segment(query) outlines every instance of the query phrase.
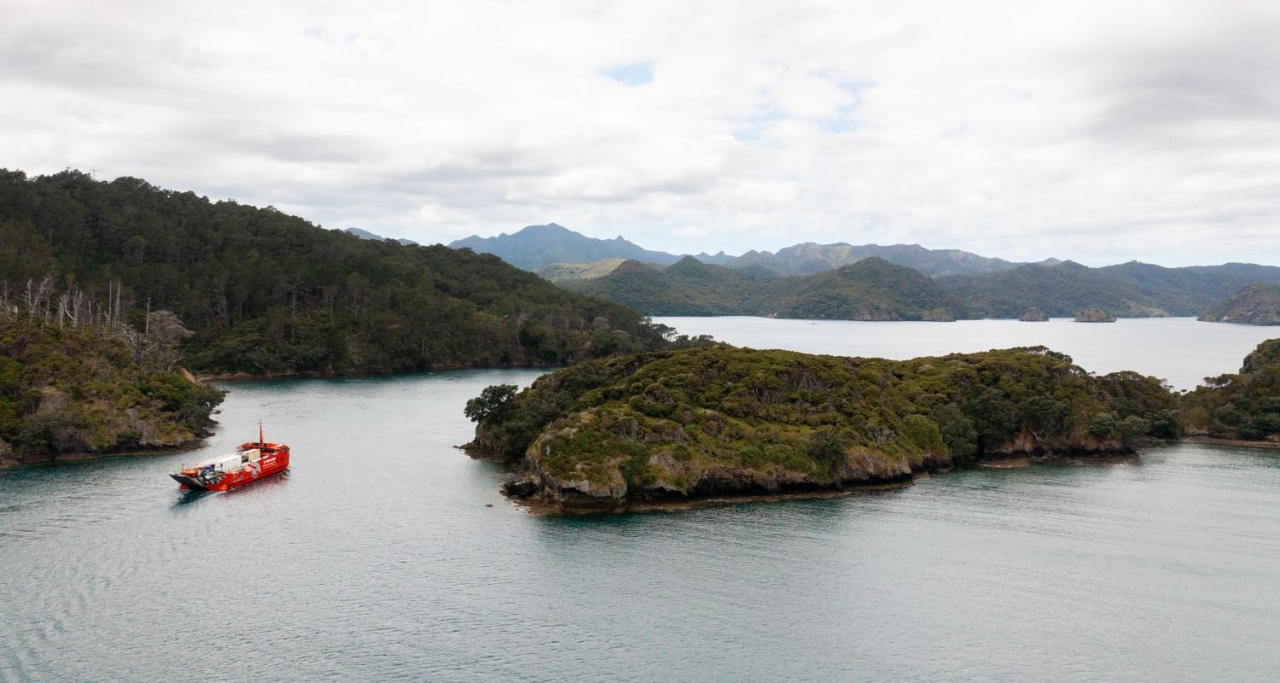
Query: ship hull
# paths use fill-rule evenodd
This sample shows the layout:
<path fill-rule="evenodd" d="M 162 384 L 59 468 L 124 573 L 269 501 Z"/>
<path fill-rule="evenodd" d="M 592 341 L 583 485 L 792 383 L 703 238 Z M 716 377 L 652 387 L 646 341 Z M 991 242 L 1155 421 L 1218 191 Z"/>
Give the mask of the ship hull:
<path fill-rule="evenodd" d="M 243 464 L 233 469 L 226 469 L 200 466 L 184 469 L 179 474 L 169 474 L 178 483 L 180 489 L 192 490 L 227 491 L 279 473 L 289 469 L 290 453 L 288 445 L 259 442 L 251 442 L 242 445 L 239 452 L 252 454 L 252 458 L 246 455 Z"/>

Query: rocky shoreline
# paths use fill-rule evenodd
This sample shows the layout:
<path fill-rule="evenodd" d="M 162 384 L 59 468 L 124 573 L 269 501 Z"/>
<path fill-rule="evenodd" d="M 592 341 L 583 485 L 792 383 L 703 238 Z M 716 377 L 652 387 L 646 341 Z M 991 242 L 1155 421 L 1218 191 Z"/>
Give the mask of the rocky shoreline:
<path fill-rule="evenodd" d="M 533 514 L 558 515 L 628 514 L 661 511 L 675 511 L 744 503 L 836 498 L 858 493 L 901 489 L 958 468 L 948 463 L 940 466 L 921 467 L 897 476 L 847 480 L 832 484 L 816 482 L 774 482 L 777 486 L 759 486 L 760 482 L 751 483 L 750 478 L 732 477 L 719 478 L 705 489 L 684 493 L 668 490 L 644 491 L 631 495 L 624 489 L 613 489 L 605 495 L 591 495 L 599 491 L 547 483 L 539 473 L 528 472 L 510 479 L 501 486 L 501 492 Z M 1036 464 L 1097 465 L 1131 462 L 1141 457 L 1132 449 L 1114 451 L 1053 454 L 1044 453 L 991 458 L 975 462 L 968 466 L 986 469 L 1018 469 Z M 478 451 L 469 444 L 460 447 L 472 457 L 489 462 L 496 462 L 491 454 Z M 733 481 L 748 485 L 734 488 Z"/>
<path fill-rule="evenodd" d="M 77 463 L 116 458 L 148 457 L 170 455 L 201 448 L 207 436 L 172 445 L 167 445 L 153 449 L 132 449 L 124 451 L 97 453 L 76 452 L 28 458 L 22 461 L 10 458 L 0 458 L 0 471 L 30 467 L 44 467 L 63 464 Z"/>
<path fill-rule="evenodd" d="M 792 488 L 783 485 L 769 491 L 729 490 L 681 495 L 669 491 L 667 495 L 641 494 L 636 497 L 591 498 L 580 491 L 549 490 L 535 473 L 527 473 L 511 478 L 500 487 L 502 493 L 532 514 L 563 515 L 622 514 L 686 510 L 743 503 L 836 498 L 858 493 L 902 489 L 923 480 L 958 469 L 954 464 L 937 467 L 913 469 L 909 475 L 890 480 L 876 479 L 842 482 L 834 487 L 811 483 Z M 1040 464 L 1052 464 L 1066 466 L 1094 466 L 1130 463 L 1141 459 L 1141 452 L 1132 449 L 1094 452 L 1076 450 L 1061 453 L 1015 454 L 978 460 L 966 466 L 982 469 L 1018 469 Z M 1156 446 L 1186 444 L 1280 450 L 1280 440 L 1252 440 L 1215 438 L 1199 435 L 1157 441 Z M 517 464 L 476 449 L 468 444 L 458 447 L 475 459 L 502 464 Z"/>

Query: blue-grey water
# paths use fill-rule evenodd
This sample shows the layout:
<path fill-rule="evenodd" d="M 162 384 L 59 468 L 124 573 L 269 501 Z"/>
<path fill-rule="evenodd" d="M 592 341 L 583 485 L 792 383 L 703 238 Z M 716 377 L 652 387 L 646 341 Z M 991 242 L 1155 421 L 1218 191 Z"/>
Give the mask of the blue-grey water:
<path fill-rule="evenodd" d="M 1149 450 L 1137 461 L 1117 465 L 957 471 L 897 490 L 822 500 L 736 505 L 672 513 L 592 518 L 532 516 L 497 493 L 503 472 L 453 449 L 472 435 L 461 406 L 485 386 L 502 382 L 528 384 L 537 371 L 455 372 L 379 379 L 234 382 L 217 433 L 200 452 L 0 471 L 0 681 L 937 681 L 1271 681 L 1280 675 L 1280 451 L 1185 445 Z M 261 418 L 268 437 L 290 442 L 295 459 L 288 473 L 228 494 L 183 494 L 165 473 L 254 436 Z M 1202 325 L 1225 333 L 1194 354 L 1171 348 L 1187 341 L 1184 321 L 1155 321 L 1144 344 L 1170 356 L 1205 359 L 1190 377 L 1232 371 L 1255 341 L 1217 368 L 1216 346 L 1238 344 L 1235 326 Z M 920 324 L 864 329 L 860 355 L 896 355 L 919 334 L 953 325 Z M 758 321 L 757 346 L 794 345 L 788 321 Z M 828 337 L 836 354 L 849 339 L 844 324 L 805 325 L 805 343 Z M 988 347 L 1021 345 L 992 324 Z"/>

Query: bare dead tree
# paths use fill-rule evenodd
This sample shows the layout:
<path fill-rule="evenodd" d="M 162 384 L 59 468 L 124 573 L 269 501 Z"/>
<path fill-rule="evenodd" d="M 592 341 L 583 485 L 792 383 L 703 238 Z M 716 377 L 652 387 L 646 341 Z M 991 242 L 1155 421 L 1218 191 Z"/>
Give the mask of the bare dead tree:
<path fill-rule="evenodd" d="M 53 276 L 46 276 L 37 284 L 34 279 L 28 279 L 24 296 L 24 303 L 27 313 L 31 317 L 43 317 L 47 324 L 50 320 L 50 300 L 53 289 Z"/>

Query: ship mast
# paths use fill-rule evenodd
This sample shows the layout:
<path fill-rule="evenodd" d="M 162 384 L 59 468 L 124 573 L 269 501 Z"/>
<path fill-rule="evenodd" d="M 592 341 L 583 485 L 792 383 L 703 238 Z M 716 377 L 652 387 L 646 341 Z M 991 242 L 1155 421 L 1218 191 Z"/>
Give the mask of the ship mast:
<path fill-rule="evenodd" d="M 265 444 L 265 441 L 263 437 L 262 423 L 260 419 L 259 424 L 259 444 Z"/>

